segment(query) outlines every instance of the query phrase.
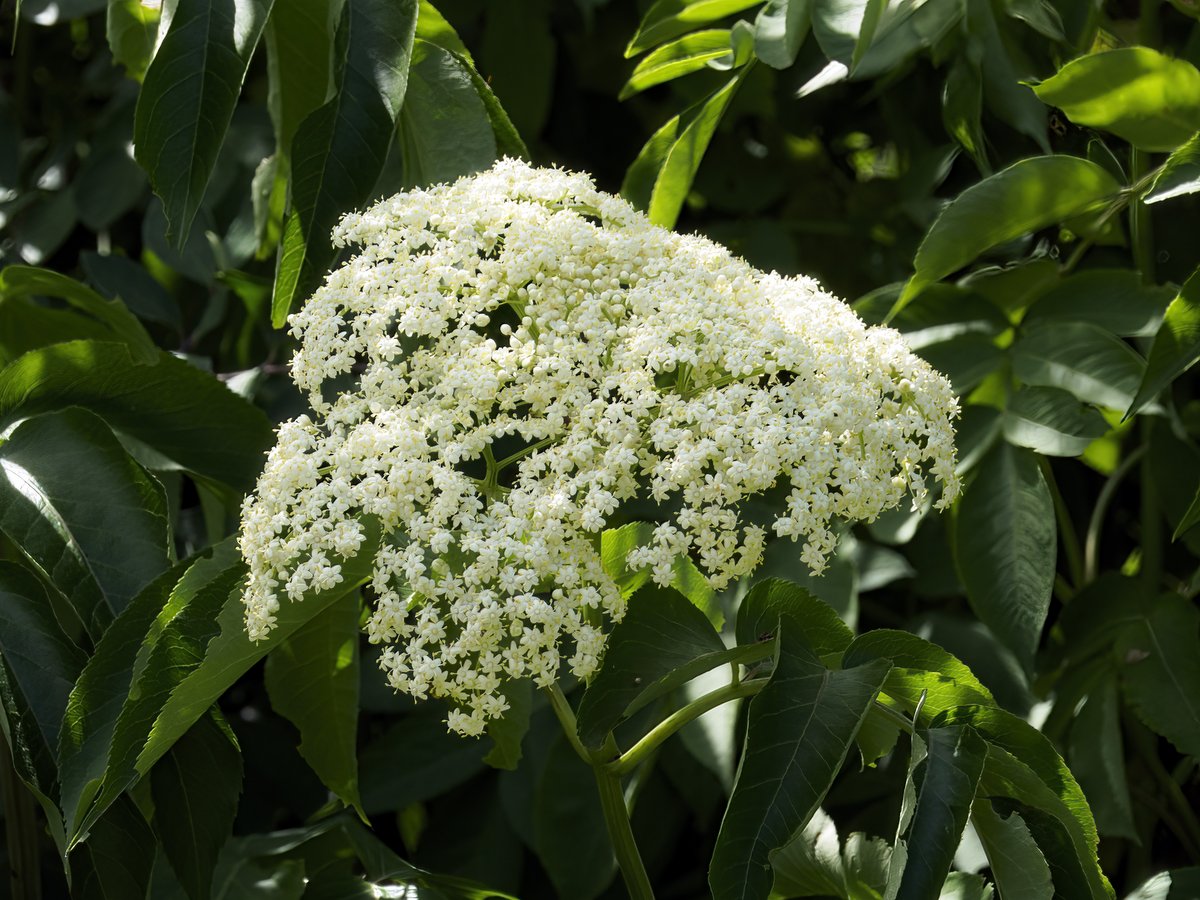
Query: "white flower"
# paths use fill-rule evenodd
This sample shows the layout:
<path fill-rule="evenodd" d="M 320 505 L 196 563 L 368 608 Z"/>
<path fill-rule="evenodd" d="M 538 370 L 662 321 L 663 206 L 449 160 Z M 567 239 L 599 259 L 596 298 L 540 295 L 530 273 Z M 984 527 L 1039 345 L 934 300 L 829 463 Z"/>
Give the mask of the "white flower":
<path fill-rule="evenodd" d="M 775 535 L 803 541 L 801 558 L 818 573 L 835 546 L 834 520 L 870 520 L 911 493 L 920 503 L 930 476 L 942 483 L 941 507 L 958 493 L 952 423 L 958 409 L 948 382 L 910 352 L 894 330 L 865 327 L 850 309 L 811 280 L 761 273 L 713 242 L 656 228 L 624 201 L 596 190 L 587 176 L 505 160 L 480 175 L 391 198 L 340 223 L 334 242 L 362 247 L 289 321 L 300 344 L 291 371 L 316 414 L 283 424 L 255 493 L 244 504 L 240 546 L 252 572 L 245 597 L 248 634 L 259 640 L 272 628 L 282 593 L 288 602 L 341 581 L 337 560 L 355 555 L 364 539 L 358 516 L 376 517 L 386 537 L 374 560 L 369 638 L 390 644 L 381 663 L 397 690 L 451 700 L 453 730 L 475 735 L 505 709 L 501 681 L 524 677 L 550 685 L 566 657 L 574 674 L 586 678 L 600 665 L 607 623 L 621 619 L 625 603 L 598 554 L 598 532 L 633 498 L 659 503 L 654 540 L 631 553 L 627 563 L 669 583 L 677 556 L 690 554 L 716 589 L 752 571 L 760 562 L 767 531 L 742 519 L 744 501 L 777 487 L 786 498 L 771 524 Z"/>

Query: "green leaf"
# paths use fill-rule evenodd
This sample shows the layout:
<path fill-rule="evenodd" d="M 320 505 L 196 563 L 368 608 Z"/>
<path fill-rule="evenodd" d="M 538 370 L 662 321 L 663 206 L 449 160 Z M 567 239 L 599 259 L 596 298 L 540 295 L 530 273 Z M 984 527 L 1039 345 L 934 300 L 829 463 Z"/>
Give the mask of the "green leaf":
<path fill-rule="evenodd" d="M 359 758 L 359 781 L 364 809 L 369 814 L 384 813 L 432 798 L 467 780 L 485 768 L 483 757 L 488 748 L 483 742 L 466 740 L 447 730 L 443 715 L 433 712 L 423 711 L 406 716 L 387 732 L 364 748 Z"/>
<path fill-rule="evenodd" d="M 1145 203 L 1151 204 L 1200 191 L 1200 132 L 1172 153 L 1141 200 Z"/>
<path fill-rule="evenodd" d="M 154 834 L 134 801 L 127 796 L 121 796 L 108 812 L 94 827 L 87 840 L 72 858 L 73 865 L 78 857 L 78 884 L 72 894 L 84 900 L 124 900 L 146 896 L 150 883 L 156 848 Z"/>
<path fill-rule="evenodd" d="M 1177 869 L 1160 873 L 1152 877 L 1126 898 L 1126 900 L 1183 900 L 1200 895 L 1200 867 L 1190 867 Z"/>
<path fill-rule="evenodd" d="M 950 65 L 942 97 L 942 120 L 947 133 L 970 154 L 981 174 L 987 176 L 993 173 L 988 161 L 986 143 L 981 124 L 983 95 L 983 83 L 978 59 L 972 59 L 972 44 L 968 38 L 967 52 L 956 57 Z M 976 57 L 982 52 L 977 42 L 974 46 Z"/>
<path fill-rule="evenodd" d="M 285 223 L 272 306 L 272 323 L 281 328 L 297 301 L 311 293 L 334 257 L 329 235 L 341 215 L 366 203 L 382 169 L 406 91 L 417 16 L 417 0 L 347 0 L 336 34 L 334 57 L 334 96 L 306 117 L 297 128 L 291 147 L 292 170 L 291 211 Z"/>
<path fill-rule="evenodd" d="M 416 30 L 416 37 L 450 51 L 463 58 L 469 66 L 474 67 L 474 61 L 468 49 L 450 23 L 429 0 L 420 0 Z"/>
<path fill-rule="evenodd" d="M 1145 363 L 1129 345 L 1101 327 L 1085 322 L 1049 322 L 1025 329 L 1012 348 L 1013 373 L 1028 385 L 1065 389 L 1081 401 L 1121 410 L 1126 409 L 1132 401 L 1145 370 Z"/>
<path fill-rule="evenodd" d="M 868 20 L 864 17 L 864 25 L 855 52 L 858 62 L 854 69 L 854 77 L 860 80 L 877 77 L 898 68 L 914 55 L 937 44 L 953 31 L 963 17 L 965 4 L 956 2 L 909 4 L 891 6 L 886 21 L 880 21 L 873 34 L 866 27 Z M 861 35 L 872 34 L 869 46 L 862 44 Z M 817 31 L 818 39 L 823 31 Z"/>
<path fill-rule="evenodd" d="M 1053 502 L 1035 455 L 1001 442 L 984 458 L 960 502 L 954 522 L 955 561 L 973 609 L 994 635 L 1029 667 L 1048 611 L 1055 572 L 1056 536 Z"/>
<path fill-rule="evenodd" d="M 1149 152 L 1170 152 L 1185 142 L 1200 128 L 1200 72 L 1188 61 L 1171 58 L 1146 47 L 1125 47 L 1084 56 L 1067 63 L 1055 75 L 1032 88 L 1040 100 L 1061 110 L 1072 122 L 1110 132 Z"/>
<path fill-rule="evenodd" d="M 986 798 L 980 798 L 973 808 L 971 819 L 987 857 L 1001 900 L 1053 900 L 1054 886 L 1046 860 L 1021 816 L 1014 811 L 1003 819 Z"/>
<path fill-rule="evenodd" d="M 262 466 L 263 453 L 272 443 L 272 426 L 264 414 L 220 383 L 216 378 L 167 353 L 160 353 L 155 365 L 137 364 L 124 344 L 80 341 L 51 346 L 26 354 L 0 371 L 0 428 L 39 414 L 79 405 L 102 418 L 122 436 L 154 450 L 172 464 L 242 491 L 251 489 Z"/>
<path fill-rule="evenodd" d="M 67 599 L 93 638 L 98 638 L 105 625 L 125 608 L 132 597 L 168 566 L 170 552 L 166 497 L 161 485 L 126 453 L 103 420 L 80 408 L 34 417 L 18 425 L 0 446 L 0 528 L 39 571 L 43 578 Z"/>
<path fill-rule="evenodd" d="M 754 48 L 756 56 L 768 65 L 777 69 L 786 69 L 792 66 L 808 33 L 813 12 L 813 0 L 768 0 L 757 16 L 755 22 Z"/>
<path fill-rule="evenodd" d="M 164 38 L 146 72 L 137 104 L 134 133 L 136 159 L 147 172 L 154 189 L 164 203 L 168 236 L 180 247 L 185 243 L 211 177 L 248 68 L 274 0 L 179 0 Z"/>
<path fill-rule="evenodd" d="M 812 28 L 819 45 L 827 57 L 848 67 L 851 75 L 857 76 L 856 67 L 871 44 L 887 3 L 877 0 L 824 0 L 811 6 Z M 903 11 L 895 17 L 903 19 Z"/>
<path fill-rule="evenodd" d="M 141 324 L 120 300 L 107 300 L 86 286 L 72 279 L 49 270 L 25 266 L 8 266 L 0 272 L 0 305 L 9 300 L 34 295 L 49 297 L 66 301 L 69 305 L 106 326 L 112 332 L 112 339 L 119 339 L 128 344 L 135 361 L 142 363 L 154 363 L 159 351 Z"/>
<path fill-rule="evenodd" d="M 147 5 L 138 0 L 108 0 L 106 26 L 107 41 L 115 63 L 124 66 L 128 77 L 141 82 L 154 55 L 161 15 L 161 8 Z"/>
<path fill-rule="evenodd" d="M 910 821 L 903 812 L 892 856 L 886 896 L 908 900 L 937 900 L 964 832 L 987 754 L 987 743 L 969 726 L 931 728 L 923 736 L 920 766 L 910 767 L 910 779 L 914 784 L 906 787 L 906 793 L 915 787 L 915 800 L 911 807 Z"/>
<path fill-rule="evenodd" d="M 1020 161 L 970 187 L 947 205 L 923 239 L 915 258 L 915 272 L 893 310 L 893 316 L 909 302 L 921 288 L 951 274 L 969 263 L 989 248 L 1095 208 L 1119 191 L 1120 185 L 1101 167 L 1087 160 L 1069 156 L 1043 156 Z"/>
<path fill-rule="evenodd" d="M 1093 687 L 1072 721 L 1069 740 L 1069 755 L 1072 769 L 1088 797 L 1100 834 L 1138 840 L 1127 779 L 1116 680 L 1107 674 L 1101 683 Z"/>
<path fill-rule="evenodd" d="M 664 83 L 694 72 L 706 70 L 708 61 L 720 58 L 730 51 L 730 29 L 709 29 L 695 32 L 665 45 L 655 50 L 640 61 L 618 95 L 618 99 L 623 100 L 653 86 Z"/>
<path fill-rule="evenodd" d="M 609 636 L 601 668 L 588 685 L 578 710 L 578 733 L 585 746 L 599 748 L 614 727 L 645 704 L 701 673 L 726 661 L 729 654 L 714 628 L 701 611 L 675 590 L 648 584 L 631 597 L 624 616 Z"/>
<path fill-rule="evenodd" d="M 485 7 L 486 11 L 480 49 L 480 66 L 487 74 L 490 87 L 502 101 L 518 131 L 533 138 L 541 134 L 546 124 L 555 84 L 557 43 L 551 32 L 551 14 L 556 4 L 551 0 L 510 0 L 504 4 Z"/>
<path fill-rule="evenodd" d="M 102 293 L 110 298 L 119 299 L 139 318 L 167 326 L 177 334 L 183 333 L 179 307 L 162 286 L 142 266 L 126 257 L 113 254 L 104 255 L 86 252 L 81 255 L 81 263 L 89 281 Z"/>
<path fill-rule="evenodd" d="M 722 822 L 709 871 L 709 882 L 715 900 L 734 898 L 767 898 L 772 885 L 771 854 L 791 841 L 815 813 L 842 764 L 890 666 L 881 660 L 851 669 L 830 672 L 808 648 L 797 623 L 786 616 L 779 620 L 778 657 L 770 682 L 750 703 L 745 749 L 734 790 Z"/>
<path fill-rule="evenodd" d="M 1125 418 L 1133 416 L 1200 358 L 1200 268 L 1197 268 L 1189 277 L 1167 309 L 1162 325 L 1155 336 L 1149 355 L 1144 377 L 1133 402 L 1126 413 Z"/>
<path fill-rule="evenodd" d="M 175 873 L 191 900 L 207 900 L 212 891 L 214 870 L 219 852 L 230 837 L 242 787 L 243 770 L 241 753 L 228 727 L 215 709 L 191 726 L 152 769 L 150 779 L 155 811 L 153 826 Z"/>
<path fill-rule="evenodd" d="M 879 838 L 870 838 L 859 832 L 849 834 L 842 848 L 834 821 L 819 808 L 799 836 L 772 856 L 775 879 L 771 897 L 837 896 L 863 900 L 881 897 L 885 886 L 891 850 L 887 842 Z"/>
<path fill-rule="evenodd" d="M 674 226 L 708 145 L 731 100 L 752 66 L 745 66 L 727 83 L 665 124 L 649 139 L 627 171 L 620 193 L 637 208 L 645 210 L 652 223 L 669 228 Z"/>
<path fill-rule="evenodd" d="M 501 104 L 487 83 L 474 68 L 468 56 L 459 56 L 459 61 L 466 66 L 476 90 L 485 107 L 491 123 L 498 156 L 506 156 L 516 158 L 529 158 L 529 151 Z"/>
<path fill-rule="evenodd" d="M 1200 637 L 1200 612 L 1191 601 L 1177 594 L 1162 594 L 1136 621 L 1125 626 L 1116 639 L 1115 650 L 1121 663 L 1120 676 L 1123 690 L 1130 704 L 1147 725 L 1167 738 L 1184 754 L 1200 756 L 1200 656 L 1196 652 L 1197 641 Z"/>
<path fill-rule="evenodd" d="M 1011 444 L 1032 449 L 1049 456 L 1079 456 L 1095 440 L 1109 432 L 1109 424 L 1094 407 L 1081 403 L 1066 391 L 1051 387 L 1023 387 L 1013 395 L 1004 413 L 1004 435 Z"/>
<path fill-rule="evenodd" d="M 399 118 L 399 130 L 405 185 L 420 186 L 453 181 L 461 176 L 473 174 L 489 166 L 496 158 L 496 141 L 486 107 L 476 90 L 469 65 L 440 46 L 415 39 L 412 50 L 412 75 L 406 99 Z"/>
<path fill-rule="evenodd" d="M 926 287 L 890 321 L 890 325 L 903 333 L 907 344 L 917 352 L 938 344 L 969 336 L 995 338 L 1010 328 L 1009 320 L 996 306 L 979 294 L 951 284 L 933 284 Z M 888 298 L 879 298 L 886 303 Z M 886 305 L 880 312 L 886 312 Z"/>
<path fill-rule="evenodd" d="M 1024 321 L 1028 325 L 1052 321 L 1072 321 L 1087 322 L 1122 336 L 1150 336 L 1158 330 L 1165 311 L 1174 294 L 1170 288 L 1144 284 L 1138 271 L 1127 269 L 1095 269 L 1072 274 L 1039 296 L 1027 312 Z"/>
<path fill-rule="evenodd" d="M 765 642 L 775 637 L 780 619 L 784 617 L 791 618 L 801 627 L 803 639 L 813 651 L 822 656 L 843 651 L 851 644 L 855 635 L 830 605 L 814 596 L 808 589 L 775 577 L 756 583 L 743 600 L 739 608 L 735 634 L 739 645 L 751 645 Z"/>
<path fill-rule="evenodd" d="M 265 671 L 265 683 L 273 709 L 293 723 L 300 732 L 299 752 L 328 789 L 363 816 L 358 790 L 357 732 L 358 728 L 360 665 L 359 640 L 359 614 L 361 603 L 357 592 L 348 592 L 294 632 L 268 656 Z"/>
<path fill-rule="evenodd" d="M 637 548 L 649 545 L 653 539 L 654 526 L 644 522 L 632 522 L 615 529 L 607 529 L 602 533 L 601 542 L 602 564 L 606 572 L 621 590 L 622 596 L 628 598 L 650 581 L 651 574 L 648 569 L 631 570 L 626 563 L 629 554 Z M 689 599 L 695 607 L 703 611 L 711 623 L 718 628 L 723 624 L 723 613 L 716 595 L 704 576 L 687 555 L 678 555 L 674 563 L 672 581 L 670 586 Z"/>
<path fill-rule="evenodd" d="M 509 707 L 501 718 L 489 722 L 487 732 L 493 743 L 492 748 L 484 758 L 484 762 L 497 769 L 515 770 L 522 757 L 522 743 L 529 728 L 533 702 L 533 684 L 527 678 L 519 681 L 506 680 L 501 687 L 501 691 Z"/>
<path fill-rule="evenodd" d="M 678 36 L 690 32 L 698 26 L 719 20 L 757 5 L 762 0 L 657 0 L 646 13 L 625 51 L 625 57 L 629 58 Z"/>

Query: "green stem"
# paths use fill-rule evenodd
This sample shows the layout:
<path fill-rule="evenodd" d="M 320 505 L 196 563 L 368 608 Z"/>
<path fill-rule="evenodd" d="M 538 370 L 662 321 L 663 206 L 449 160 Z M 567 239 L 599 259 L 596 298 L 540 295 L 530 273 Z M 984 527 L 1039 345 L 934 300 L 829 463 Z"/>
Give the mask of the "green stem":
<path fill-rule="evenodd" d="M 767 684 L 769 678 L 758 678 L 722 687 L 698 698 L 670 715 L 652 729 L 632 747 L 618 758 L 609 763 L 607 768 L 617 776 L 627 774 L 669 737 L 693 720 L 728 701 L 755 695 Z"/>
<path fill-rule="evenodd" d="M 1099 546 L 1105 515 L 1118 487 L 1121 482 L 1146 451 L 1145 444 L 1134 449 L 1111 474 L 1101 489 L 1091 516 L 1085 538 L 1084 553 L 1084 584 L 1089 583 L 1095 580 L 1098 574 L 1098 560 Z"/>
<path fill-rule="evenodd" d="M 654 893 L 635 841 L 619 775 L 598 765 L 593 768 L 595 776 L 604 817 L 611 843 L 631 900 L 654 900 Z"/>
<path fill-rule="evenodd" d="M 0 789 L 3 793 L 4 816 L 10 871 L 10 892 L 13 900 L 36 900 L 41 897 L 40 871 L 39 832 L 36 808 L 32 795 L 16 774 L 7 740 L 0 734 Z"/>
<path fill-rule="evenodd" d="M 583 762 L 590 766 L 596 765 L 592 754 L 584 747 L 578 735 L 577 721 L 569 702 L 556 682 L 549 687 L 544 689 L 548 695 L 553 711 L 558 718 L 569 743 Z"/>
<path fill-rule="evenodd" d="M 1064 550 L 1066 555 L 1074 591 L 1078 591 L 1084 584 L 1085 566 L 1076 529 L 1061 494 L 1048 459 L 1043 456 L 1039 460 L 1045 479 L 1050 490 Z"/>
<path fill-rule="evenodd" d="M 1173 810 L 1179 827 L 1177 834 L 1194 862 L 1200 861 L 1200 824 L 1193 809 L 1177 783 L 1166 769 L 1158 756 L 1157 739 L 1153 733 L 1138 723 L 1131 722 L 1126 715 L 1126 731 L 1132 744 L 1149 773 L 1157 784 L 1167 807 Z"/>

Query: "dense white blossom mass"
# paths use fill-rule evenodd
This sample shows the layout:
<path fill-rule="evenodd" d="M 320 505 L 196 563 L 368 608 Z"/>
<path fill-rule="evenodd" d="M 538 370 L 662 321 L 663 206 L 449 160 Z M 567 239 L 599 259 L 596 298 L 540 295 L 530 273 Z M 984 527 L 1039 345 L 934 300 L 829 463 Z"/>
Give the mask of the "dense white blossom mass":
<path fill-rule="evenodd" d="M 289 321 L 300 344 L 291 370 L 314 412 L 283 424 L 255 493 L 244 503 L 240 547 L 251 571 L 245 595 L 247 632 L 259 640 L 273 627 L 280 605 L 341 582 L 340 560 L 355 556 L 364 540 L 363 515 L 378 519 L 385 537 L 372 562 L 370 640 L 387 644 L 380 661 L 392 686 L 417 698 L 448 698 L 451 729 L 476 735 L 507 707 L 500 688 L 510 678 L 552 684 L 564 655 L 576 676 L 587 677 L 600 665 L 607 625 L 623 616 L 624 600 L 600 561 L 599 534 L 628 500 L 657 503 L 653 542 L 630 553 L 627 564 L 669 584 L 676 556 L 687 553 L 717 589 L 755 569 L 770 533 L 800 541 L 802 561 L 818 573 L 835 547 L 835 521 L 872 519 L 910 494 L 919 503 L 936 478 L 943 507 L 958 493 L 952 423 L 958 409 L 948 381 L 911 353 L 894 330 L 866 327 L 849 308 L 810 280 L 762 273 L 712 241 L 656 227 L 624 200 L 598 191 L 587 176 L 506 159 L 480 175 L 394 197 L 341 221 L 334 243 L 361 247 Z M 768 491 L 782 499 L 772 521 L 746 522 L 743 501 Z"/>

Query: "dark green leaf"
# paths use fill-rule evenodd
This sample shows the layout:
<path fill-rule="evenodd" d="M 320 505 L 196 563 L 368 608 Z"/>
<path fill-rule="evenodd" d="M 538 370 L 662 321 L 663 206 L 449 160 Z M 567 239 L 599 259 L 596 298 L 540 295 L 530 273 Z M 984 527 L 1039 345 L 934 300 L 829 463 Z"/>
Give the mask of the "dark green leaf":
<path fill-rule="evenodd" d="M 971 820 L 986 854 L 1001 900 L 1053 900 L 1054 886 L 1046 860 L 1021 816 L 1014 811 L 1004 819 L 994 810 L 993 805 L 981 797 L 973 807 Z"/>
<path fill-rule="evenodd" d="M 973 46 L 968 38 L 967 52 L 955 58 L 948 71 L 942 98 L 942 117 L 947 133 L 971 155 L 982 175 L 990 175 L 992 171 L 988 160 L 985 140 L 981 124 L 983 92 L 982 77 L 978 59 L 971 59 Z M 976 42 L 974 50 L 976 56 L 981 55 L 982 49 Z"/>
<path fill-rule="evenodd" d="M 629 58 L 707 23 L 719 20 L 756 5 L 762 0 L 657 0 L 646 13 L 625 51 L 625 57 Z"/>
<path fill-rule="evenodd" d="M 624 100 L 650 87 L 667 82 L 691 73 L 705 70 L 709 61 L 724 56 L 730 49 L 730 29 L 706 29 L 687 35 L 658 48 L 641 60 L 621 90 L 618 99 Z"/>
<path fill-rule="evenodd" d="M 535 138 L 542 132 L 549 112 L 555 81 L 556 43 L 550 27 L 554 0 L 510 0 L 502 5 L 487 7 L 480 50 L 480 68 L 486 74 L 488 84 L 500 99 L 519 133 Z"/>
<path fill-rule="evenodd" d="M 966 826 L 987 753 L 987 743 L 970 726 L 953 726 L 931 729 L 924 733 L 921 765 L 916 768 L 915 802 L 911 809 L 911 820 L 902 813 L 899 832 L 907 835 L 906 840 L 898 836 L 891 858 L 888 888 L 896 888 L 896 900 L 937 900 Z"/>
<path fill-rule="evenodd" d="M 70 310 L 54 309 L 30 299 L 23 298 L 5 300 L 0 318 L 0 365 L 6 365 L 27 352 L 63 342 L 82 340 L 111 341 L 113 336 L 109 328 L 97 321 Z"/>
<path fill-rule="evenodd" d="M 137 363 L 123 344 L 82 341 L 55 345 L 27 354 L 0 371 L 0 425 L 6 426 L 25 418 L 71 406 L 82 406 L 104 419 L 121 435 L 153 449 L 166 458 L 167 466 L 178 465 L 206 478 L 244 490 L 250 489 L 262 465 L 264 451 L 271 445 L 271 422 L 257 409 L 225 387 L 217 379 L 164 352 L 152 366 Z"/>
<path fill-rule="evenodd" d="M 126 257 L 112 254 L 106 255 L 86 252 L 81 255 L 81 261 L 88 278 L 96 288 L 108 297 L 118 299 L 140 318 L 167 326 L 177 333 L 183 331 L 179 308 L 160 283 L 155 280 L 144 268 Z"/>
<path fill-rule="evenodd" d="M 652 223 L 670 228 L 674 226 L 708 145 L 734 94 L 752 67 L 746 66 L 721 88 L 670 120 L 649 139 L 627 171 L 620 193 L 637 208 L 645 210 Z"/>
<path fill-rule="evenodd" d="M 788 617 L 779 618 L 778 657 L 770 682 L 750 703 L 745 751 L 731 799 L 721 826 L 709 872 L 709 881 L 715 900 L 731 898 L 766 898 L 773 884 L 770 855 L 791 841 L 815 813 L 843 762 L 859 728 L 891 665 L 879 660 L 849 670 L 828 671 L 808 648 L 798 624 Z"/>
<path fill-rule="evenodd" d="M 348 0 L 337 30 L 334 55 L 334 96 L 304 119 L 297 128 L 291 149 L 292 169 L 291 211 L 284 226 L 271 319 L 276 328 L 282 326 L 293 306 L 316 287 L 334 255 L 329 235 L 342 213 L 359 207 L 368 199 L 383 166 L 394 127 L 405 97 L 417 15 L 417 1 Z"/>
<path fill-rule="evenodd" d="M 483 759 L 487 764 L 497 769 L 514 770 L 522 758 L 522 743 L 529 728 L 533 702 L 533 684 L 529 680 L 508 681 L 502 685 L 501 691 L 509 707 L 502 717 L 489 723 L 486 730 L 493 743 L 492 748 Z"/>
<path fill-rule="evenodd" d="M 1149 354 L 1146 371 L 1136 396 L 1126 414 L 1126 419 L 1138 412 L 1200 358 L 1200 268 L 1197 268 L 1186 281 L 1178 294 L 1168 307 L 1162 325 L 1156 335 Z"/>
<path fill-rule="evenodd" d="M 75 896 L 85 900 L 126 900 L 145 897 L 149 887 L 155 852 L 154 834 L 136 804 L 127 796 L 121 796 L 104 817 L 97 822 L 76 857 L 82 857 Z"/>
<path fill-rule="evenodd" d="M 1115 651 L 1122 662 L 1121 675 L 1122 687 L 1131 705 L 1150 727 L 1167 738 L 1184 754 L 1200 755 L 1200 655 L 1195 652 L 1200 636 L 1200 612 L 1192 602 L 1177 594 L 1163 594 L 1136 621 L 1127 625 L 1116 638 Z"/>
<path fill-rule="evenodd" d="M 885 888 L 891 848 L 886 841 L 856 832 L 847 837 L 844 847 L 840 847 L 836 825 L 823 810 L 818 809 L 800 835 L 772 857 L 775 879 L 771 897 L 837 896 L 857 899 L 881 897 Z"/>
<path fill-rule="evenodd" d="M 416 38 L 412 50 L 412 77 L 399 120 L 399 131 L 405 183 L 412 187 L 453 181 L 459 177 L 481 171 L 496 159 L 496 142 L 487 110 L 474 85 L 470 69 L 464 61 L 438 46 Z"/>
<path fill-rule="evenodd" d="M 1165 311 L 1174 294 L 1169 288 L 1144 284 L 1139 273 L 1129 269 L 1095 269 L 1070 275 L 1038 297 L 1027 313 L 1025 322 L 1031 324 L 1048 321 L 1077 321 L 1090 323 L 1122 336 L 1146 336 L 1154 334 L 1160 326 Z"/>
<path fill-rule="evenodd" d="M 1047 110 L 1020 80 L 1040 71 L 1041 65 L 1030 60 L 1020 43 L 1011 39 L 1010 29 L 1002 28 L 997 20 L 996 4 L 990 3 L 965 3 L 967 34 L 982 45 L 980 61 L 984 84 L 984 99 L 989 110 L 1016 130 L 1032 139 L 1045 154 L 1050 152 L 1047 130 Z"/>
<path fill-rule="evenodd" d="M 896 5 L 891 7 L 886 21 L 879 22 L 868 47 L 864 47 L 860 39 L 854 51 L 859 63 L 854 68 L 854 78 L 859 79 L 875 78 L 898 68 L 913 55 L 937 44 L 951 32 L 963 17 L 965 4 L 951 2 Z M 864 27 L 859 36 L 873 33 L 865 26 L 869 23 L 864 15 Z"/>
<path fill-rule="evenodd" d="M 416 30 L 416 37 L 439 46 L 460 56 L 473 68 L 474 61 L 467 47 L 463 43 L 451 24 L 436 8 L 429 0 L 420 0 Z"/>
<path fill-rule="evenodd" d="M 158 351 L 143 327 L 120 300 L 107 300 L 86 286 L 70 278 L 48 270 L 24 266 L 10 266 L 0 271 L 0 303 L 12 299 L 34 295 L 39 295 L 64 300 L 72 307 L 107 326 L 111 330 L 112 338 L 126 342 L 135 360 L 141 363 L 152 363 L 157 357 Z"/>
<path fill-rule="evenodd" d="M 754 48 L 756 56 L 770 66 L 777 69 L 786 69 L 792 66 L 807 35 L 813 10 L 813 0 L 769 0 L 758 14 L 755 23 Z"/>
<path fill-rule="evenodd" d="M 1146 47 L 1124 47 L 1081 57 L 1066 64 L 1052 77 L 1032 89 L 1043 102 L 1061 109 L 1072 122 L 1110 132 L 1147 151 L 1171 151 L 1189 139 L 1200 127 L 1200 72 L 1188 61 L 1171 58 Z"/>
<path fill-rule="evenodd" d="M 916 254 L 915 273 L 897 303 L 893 315 L 909 302 L 923 286 L 939 280 L 963 267 L 991 247 L 1095 208 L 1118 192 L 1120 186 L 1103 168 L 1084 159 L 1067 156 L 1045 156 L 1020 161 L 970 187 L 947 205 L 924 238 Z"/>
<path fill-rule="evenodd" d="M 108 44 L 115 63 L 124 66 L 128 77 L 141 82 L 154 54 L 162 8 L 147 5 L 138 0 L 108 0 L 106 30 Z"/>
<path fill-rule="evenodd" d="M 791 582 L 776 578 L 770 578 L 756 584 L 743 600 L 739 609 L 736 627 L 737 642 L 741 645 L 751 645 L 768 641 L 776 635 L 779 620 L 784 617 L 793 619 L 801 628 L 800 633 L 809 647 L 819 655 L 836 653 L 846 649 L 854 638 L 854 634 L 829 604 L 817 598 L 807 589 Z"/>
<path fill-rule="evenodd" d="M 1144 203 L 1151 204 L 1200 191 L 1200 134 L 1196 134 L 1170 155 L 1143 198 Z"/>
<path fill-rule="evenodd" d="M 192 900 L 207 900 L 211 893 L 214 870 L 219 852 L 230 836 L 242 786 L 242 757 L 233 735 L 214 709 L 190 727 L 152 769 L 150 780 L 155 809 L 153 827 L 180 882 Z"/>
<path fill-rule="evenodd" d="M 1120 410 L 1126 409 L 1132 401 L 1145 370 L 1145 363 L 1129 345 L 1101 327 L 1085 322 L 1049 322 L 1024 330 L 1012 348 L 1013 373 L 1028 385 L 1065 389 L 1082 401 Z"/>
<path fill-rule="evenodd" d="M 1053 502 L 1035 455 L 1001 442 L 980 464 L 961 501 L 954 522 L 956 563 L 974 611 L 1000 641 L 1030 665 L 1048 611 L 1055 572 L 1056 536 Z"/>
<path fill-rule="evenodd" d="M 156 193 L 163 199 L 169 235 L 179 247 L 186 241 L 208 185 L 252 56 L 270 12 L 273 0 L 179 0 L 164 38 L 145 75 L 136 110 L 134 139 L 137 160 L 147 172 Z"/>
<path fill-rule="evenodd" d="M 920 351 L 928 347 L 968 336 L 991 339 L 1008 330 L 1010 325 L 1004 314 L 993 304 L 977 293 L 950 284 L 933 284 L 926 287 L 890 321 L 890 325 L 903 333 L 908 344 L 912 349 Z"/>
<path fill-rule="evenodd" d="M 825 0 L 811 5 L 812 27 L 818 43 L 827 57 L 848 67 L 852 74 L 857 75 L 856 67 L 871 44 L 886 4 L 877 0 Z"/>
<path fill-rule="evenodd" d="M 592 679 L 578 709 L 579 736 L 586 746 L 597 748 L 603 744 L 607 734 L 627 716 L 670 689 L 725 661 L 729 653 L 705 615 L 674 589 L 649 585 L 638 591 L 630 600 L 624 617 L 614 628 L 609 637 L 601 669 Z"/>
<path fill-rule="evenodd" d="M 71 408 L 29 419 L 15 428 L 0 448 L 0 528 L 69 602 L 94 639 L 111 619 L 122 611 L 133 596 L 168 566 L 170 552 L 166 497 L 161 485 L 126 453 L 103 420 L 82 409 Z"/>
<path fill-rule="evenodd" d="M 1115 679 L 1109 676 L 1093 687 L 1072 721 L 1068 750 L 1072 769 L 1088 797 L 1100 834 L 1137 839 L 1127 778 L 1120 719 L 1120 710 Z"/>
<path fill-rule="evenodd" d="M 1026 447 L 1051 456 L 1079 456 L 1095 440 L 1109 432 L 1109 424 L 1095 408 L 1080 402 L 1068 392 L 1054 387 L 1023 387 L 1013 395 L 1004 413 L 1003 433 L 1009 442 L 1020 447 Z"/>
<path fill-rule="evenodd" d="M 296 726 L 301 736 L 299 751 L 325 785 L 346 804 L 362 813 L 358 790 L 357 734 L 359 705 L 359 613 L 361 605 L 357 592 L 349 592 L 299 628 L 267 657 L 265 680 L 272 707 Z"/>

